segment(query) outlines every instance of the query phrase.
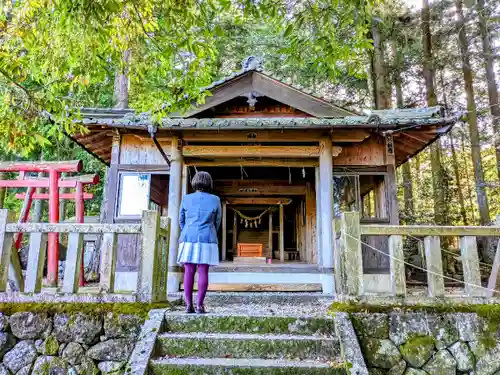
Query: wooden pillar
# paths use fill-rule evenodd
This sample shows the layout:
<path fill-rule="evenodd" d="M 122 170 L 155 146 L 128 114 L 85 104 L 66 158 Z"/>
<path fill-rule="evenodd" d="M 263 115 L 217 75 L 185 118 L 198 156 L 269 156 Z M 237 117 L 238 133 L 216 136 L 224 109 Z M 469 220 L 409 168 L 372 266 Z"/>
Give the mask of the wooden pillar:
<path fill-rule="evenodd" d="M 322 267 L 328 269 L 333 269 L 333 261 L 334 257 L 333 250 L 333 230 L 332 226 L 333 220 L 333 169 L 332 146 L 332 141 L 328 137 L 320 141 L 320 181 L 321 201 L 320 208 L 321 212 L 322 242 L 321 246 L 322 258 Z"/>
<path fill-rule="evenodd" d="M 319 167 L 315 167 L 315 175 L 316 207 L 316 261 L 319 266 L 322 266 L 323 262 L 322 257 L 322 233 L 321 210 L 321 199 L 320 178 Z"/>
<path fill-rule="evenodd" d="M 316 225 L 316 199 L 315 192 L 310 181 L 306 184 L 306 188 L 305 209 L 306 217 L 305 230 L 306 228 L 305 237 L 305 259 L 300 259 L 310 263 L 316 262 L 316 240 L 317 236 Z"/>
<path fill-rule="evenodd" d="M 397 191 L 397 186 L 395 164 L 394 143 L 392 135 L 388 135 L 385 137 L 386 149 L 385 155 L 387 172 L 385 179 L 385 181 L 387 204 L 387 215 L 389 216 L 390 224 L 393 225 L 399 225 L 399 213 Z"/>
<path fill-rule="evenodd" d="M 237 234 L 238 228 L 237 219 L 237 215 L 238 214 L 234 213 L 233 222 L 233 233 L 232 244 L 233 258 L 235 253 L 236 255 L 237 247 Z"/>
<path fill-rule="evenodd" d="M 464 279 L 464 287 L 466 295 L 471 297 L 474 296 L 486 296 L 486 289 L 482 289 L 480 270 L 480 265 L 479 261 L 476 237 L 470 236 L 465 236 L 460 238 L 460 245 Z"/>
<path fill-rule="evenodd" d="M 182 176 L 183 159 L 182 152 L 182 146 L 179 137 L 172 137 L 170 174 L 169 185 L 168 216 L 171 220 L 171 227 L 169 247 L 168 269 L 173 271 L 177 269 L 177 264 L 178 242 L 180 233 L 179 218 L 179 213 L 181 201 L 182 188 L 181 184 Z M 180 283 L 170 271 L 169 273 L 168 292 L 173 293 L 179 291 Z"/>
<path fill-rule="evenodd" d="M 190 182 L 189 179 L 188 167 L 187 165 L 183 165 L 182 172 L 182 197 L 183 197 L 187 194 L 188 190 L 188 186 Z"/>
<path fill-rule="evenodd" d="M 280 256 L 280 262 L 284 262 L 285 258 L 284 245 L 284 208 L 283 204 L 280 204 L 279 208 L 279 212 L 280 218 L 279 216 L 280 227 L 279 236 Z"/>
<path fill-rule="evenodd" d="M 272 260 L 273 256 L 273 213 L 271 210 L 269 213 L 269 237 L 268 239 L 269 243 L 268 247 L 269 246 L 270 257 Z"/>
<path fill-rule="evenodd" d="M 337 286 L 343 295 L 356 296 L 364 295 L 364 285 L 363 272 L 360 221 L 359 212 L 347 212 L 341 214 L 341 237 L 340 256 L 336 257 L 339 261 L 335 265 L 337 280 L 340 280 L 340 286 Z"/>
<path fill-rule="evenodd" d="M 445 292 L 443 273 L 442 256 L 441 251 L 440 238 L 437 236 L 428 236 L 424 238 L 424 243 L 427 265 L 427 271 L 428 293 L 429 297 L 443 297 Z"/>
<path fill-rule="evenodd" d="M 222 256 L 222 261 L 226 261 L 227 257 L 227 205 L 226 201 L 223 201 L 222 204 Z"/>
<path fill-rule="evenodd" d="M 107 223 L 113 223 L 114 221 L 117 198 L 118 193 L 119 189 L 118 172 L 118 164 L 120 164 L 120 154 L 121 140 L 121 136 L 118 132 L 113 135 L 112 144 L 111 161 L 109 169 L 107 174 L 107 178 L 106 187 L 107 185 L 106 195 L 105 199 L 107 200 L 104 207 L 106 211 L 105 215 Z"/>

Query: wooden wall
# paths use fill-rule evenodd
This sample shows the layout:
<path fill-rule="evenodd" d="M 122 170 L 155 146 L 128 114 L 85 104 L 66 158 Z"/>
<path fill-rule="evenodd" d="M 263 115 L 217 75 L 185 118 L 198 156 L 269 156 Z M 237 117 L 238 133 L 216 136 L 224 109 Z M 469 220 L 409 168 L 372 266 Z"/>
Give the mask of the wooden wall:
<path fill-rule="evenodd" d="M 135 135 L 123 135 L 121 145 L 120 164 L 139 165 L 166 165 L 166 163 L 156 146 L 151 139 L 139 137 Z M 171 146 L 170 142 L 161 141 L 161 144 L 166 154 L 169 155 Z"/>

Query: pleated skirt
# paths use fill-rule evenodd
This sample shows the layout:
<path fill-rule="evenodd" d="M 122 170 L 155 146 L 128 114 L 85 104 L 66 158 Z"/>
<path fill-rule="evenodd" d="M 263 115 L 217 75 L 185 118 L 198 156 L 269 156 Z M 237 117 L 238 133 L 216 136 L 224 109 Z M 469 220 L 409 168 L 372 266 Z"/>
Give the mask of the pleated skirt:
<path fill-rule="evenodd" d="M 219 265 L 219 253 L 218 244 L 214 243 L 201 243 L 183 242 L 179 244 L 178 253 L 177 263 L 181 265 L 185 263 L 202 264 L 207 264 L 213 266 Z"/>

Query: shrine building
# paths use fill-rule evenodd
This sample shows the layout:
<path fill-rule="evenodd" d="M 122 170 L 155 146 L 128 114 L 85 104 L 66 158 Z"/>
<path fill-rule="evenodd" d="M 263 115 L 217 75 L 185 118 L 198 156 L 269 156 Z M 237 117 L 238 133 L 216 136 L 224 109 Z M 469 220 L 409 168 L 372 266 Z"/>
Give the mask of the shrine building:
<path fill-rule="evenodd" d="M 334 294 L 335 233 L 331 222 L 344 211 L 358 211 L 364 224 L 398 224 L 398 207 L 395 169 L 451 129 L 457 118 L 444 116 L 440 108 L 381 110 L 359 115 L 296 88 L 264 72 L 258 64 L 247 64 L 242 70 L 207 87 L 211 94 L 202 105 L 194 106 L 182 115 L 170 115 L 157 127 L 146 114 L 138 115 L 132 110 L 81 108 L 82 120 L 89 130 L 86 134 L 74 134 L 72 139 L 109 166 L 106 190 L 105 218 L 110 223 L 139 222 L 143 210 L 153 209 L 172 219 L 168 263 L 168 292 L 173 293 L 182 289 L 182 269 L 176 263 L 179 228 L 178 223 L 181 198 L 191 190 L 189 182 L 196 171 L 208 171 L 214 179 L 214 193 L 221 197 L 223 215 L 219 237 L 221 264 L 211 270 L 211 286 L 214 290 L 271 291 L 321 291 L 328 294 Z M 119 235 L 116 275 L 116 290 L 133 290 L 136 284 L 140 253 L 138 235 Z M 362 249 L 365 290 L 382 291 L 389 286 L 389 258 L 367 246 Z M 375 247 L 386 251 L 387 245 L 382 238 L 364 238 Z"/>

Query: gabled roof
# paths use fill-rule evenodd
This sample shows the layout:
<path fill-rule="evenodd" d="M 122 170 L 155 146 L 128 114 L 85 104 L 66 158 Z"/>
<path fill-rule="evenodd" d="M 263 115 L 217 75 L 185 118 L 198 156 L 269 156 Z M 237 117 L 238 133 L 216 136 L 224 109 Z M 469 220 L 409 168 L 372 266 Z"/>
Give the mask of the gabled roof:
<path fill-rule="evenodd" d="M 257 93 L 304 112 L 314 117 L 323 118 L 337 118 L 347 116 L 354 115 L 355 113 L 335 105 L 302 89 L 295 87 L 288 83 L 273 77 L 271 73 L 263 71 L 261 66 L 257 64 L 253 64 L 220 80 L 214 82 L 209 86 L 204 88 L 203 91 L 210 91 L 212 95 L 207 97 L 204 104 L 196 106 L 181 116 L 180 114 L 174 114 L 169 117 L 181 117 L 185 118 L 194 117 L 206 110 L 220 104 L 239 96 L 244 96 L 252 92 Z"/>

